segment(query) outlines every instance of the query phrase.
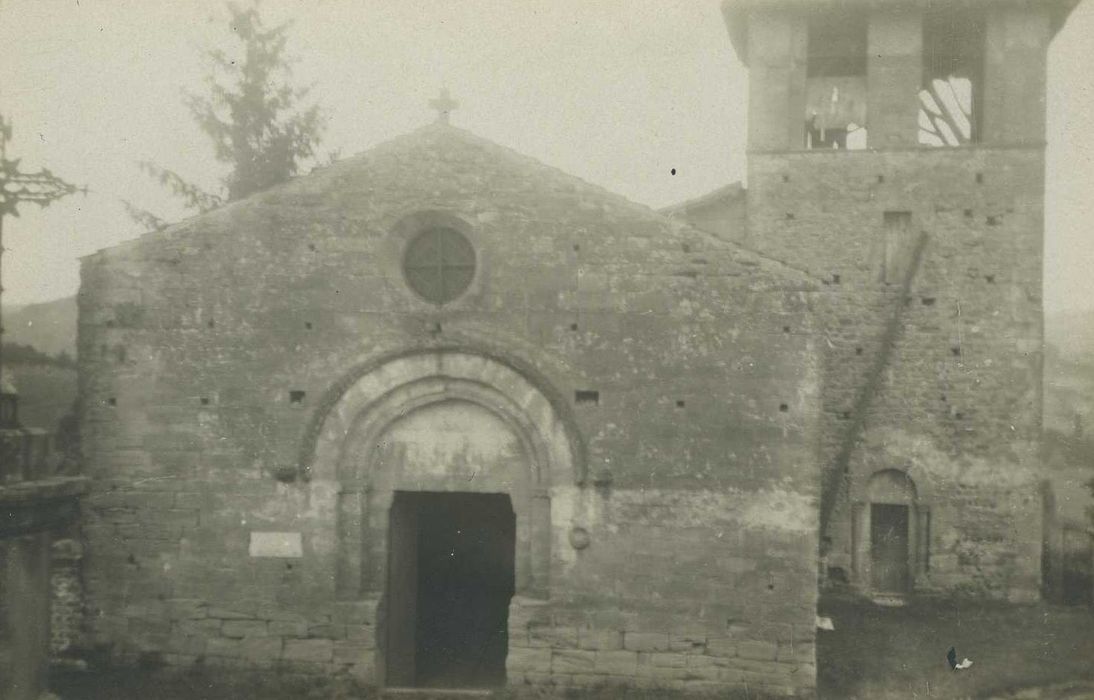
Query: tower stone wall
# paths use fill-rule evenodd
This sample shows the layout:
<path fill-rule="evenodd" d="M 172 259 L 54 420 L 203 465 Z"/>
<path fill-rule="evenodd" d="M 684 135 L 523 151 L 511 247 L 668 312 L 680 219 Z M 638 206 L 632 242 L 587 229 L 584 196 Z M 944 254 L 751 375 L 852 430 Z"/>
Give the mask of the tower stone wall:
<path fill-rule="evenodd" d="M 947 5 L 905 2 L 796 3 L 749 0 L 724 4 L 731 38 L 750 71 L 747 224 L 741 240 L 758 251 L 808 271 L 822 280 L 826 356 L 822 395 L 824 487 L 822 551 L 826 573 L 873 593 L 880 587 L 872 569 L 869 480 L 885 470 L 899 470 L 914 482 L 918 495 L 910 506 L 908 590 L 965 593 L 1026 600 L 1038 596 L 1040 559 L 1039 446 L 1042 386 L 1042 266 L 1046 49 L 1071 4 L 982 2 Z M 954 120 L 940 129 L 958 132 L 952 143 L 930 143 L 931 113 L 923 108 L 938 45 L 966 61 L 970 91 L 972 135 L 965 139 Z M 832 23 L 861 24 L 861 34 L 847 31 L 847 45 L 809 46 Z"/>

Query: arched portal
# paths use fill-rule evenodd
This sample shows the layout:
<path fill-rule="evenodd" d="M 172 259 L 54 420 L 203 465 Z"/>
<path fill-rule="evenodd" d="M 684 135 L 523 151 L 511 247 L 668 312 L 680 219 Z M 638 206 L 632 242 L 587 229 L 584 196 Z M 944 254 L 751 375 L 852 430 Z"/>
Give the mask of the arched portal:
<path fill-rule="evenodd" d="M 471 626 L 448 619 L 422 617 L 438 609 L 437 596 L 457 596 L 459 590 L 480 590 L 497 582 L 504 608 L 513 592 L 534 597 L 546 595 L 551 558 L 550 486 L 581 481 L 573 450 L 576 441 L 548 395 L 522 373 L 497 359 L 465 352 L 439 351 L 398 357 L 365 372 L 344 391 L 323 417 L 309 471 L 312 493 L 332 493 L 333 526 L 328 536 L 337 594 L 340 599 L 379 598 L 381 609 L 378 642 L 380 668 L 386 671 L 388 685 L 422 685 L 425 671 L 406 659 L 435 657 L 434 652 L 421 648 L 423 634 L 434 640 L 447 631 L 465 633 Z M 451 554 L 482 563 L 476 571 L 457 570 L 429 553 L 442 541 Z M 499 597 L 447 606 L 448 614 L 479 604 L 482 617 L 492 619 Z M 491 672 L 471 676 L 471 682 L 445 683 L 444 674 L 467 671 L 462 668 L 432 669 L 442 685 L 474 685 L 491 678 Z M 498 640 L 481 640 L 484 658 L 499 658 L 504 678 L 504 638 L 498 655 Z M 441 592 L 425 590 L 447 575 L 455 584 Z M 475 546 L 465 543 L 467 533 L 474 533 Z"/>
<path fill-rule="evenodd" d="M 862 492 L 862 501 L 856 503 L 853 517 L 855 568 L 857 581 L 872 592 L 882 594 L 904 594 L 911 591 L 917 579 L 926 573 L 929 520 L 929 511 L 920 504 L 915 483 L 905 471 L 885 468 L 871 475 Z"/>
<path fill-rule="evenodd" d="M 916 503 L 917 498 L 917 491 L 914 483 L 909 475 L 903 471 L 894 469 L 886 469 L 875 472 L 868 481 L 866 491 L 869 502 L 878 504 L 909 505 Z"/>

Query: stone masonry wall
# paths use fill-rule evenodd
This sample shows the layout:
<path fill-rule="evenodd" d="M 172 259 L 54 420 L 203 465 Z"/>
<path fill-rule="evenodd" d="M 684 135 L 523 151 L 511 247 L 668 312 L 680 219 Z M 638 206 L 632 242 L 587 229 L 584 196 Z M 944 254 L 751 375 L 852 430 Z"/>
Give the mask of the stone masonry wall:
<path fill-rule="evenodd" d="M 863 573 L 861 532 L 856 533 L 856 510 L 866 506 L 868 478 L 883 469 L 907 472 L 918 491 L 918 536 L 928 541 L 912 572 L 916 589 L 1027 599 L 1037 596 L 1040 541 L 1037 446 L 1041 429 L 1042 323 L 1041 294 L 1045 53 L 1056 18 L 1054 3 L 981 3 L 985 16 L 980 142 L 966 147 L 938 149 L 917 147 L 918 94 L 923 73 L 923 3 L 866 1 L 854 3 L 867 18 L 866 122 L 868 151 L 802 151 L 808 11 L 768 0 L 735 0 L 726 4 L 730 35 L 750 69 L 750 142 L 747 246 L 807 270 L 826 282 L 820 306 L 825 334 L 822 460 L 831 475 L 846 472 L 825 531 L 828 566 L 854 576 Z M 915 240 L 925 233 L 926 244 L 906 295 L 899 275 L 884 275 L 885 264 L 907 270 Z M 886 230 L 886 215 L 893 222 L 906 215 L 909 225 L 902 235 Z M 887 238 L 896 239 L 901 254 L 886 261 Z"/>
<path fill-rule="evenodd" d="M 385 362 L 423 352 L 460 352 L 518 372 L 541 392 L 572 439 L 574 470 L 548 484 L 550 567 L 546 594 L 521 594 L 512 604 L 509 683 L 651 682 L 682 687 L 768 686 L 779 693 L 809 692 L 814 685 L 813 622 L 815 613 L 819 357 L 812 325 L 814 279 L 658 216 L 652 212 L 453 128 L 435 126 L 219 211 L 84 259 L 80 299 L 79 352 L 85 460 L 97 486 L 87 501 L 86 577 L 92 640 L 126 662 L 151 653 L 171 663 L 306 667 L 320 673 L 348 671 L 369 682 L 381 682 L 385 591 L 371 578 L 355 600 L 339 600 L 334 551 L 337 495 L 350 485 L 303 478 L 309 440 L 363 367 L 392 378 Z M 407 288 L 400 269 L 404 222 L 422 212 L 458 219 L 478 253 L 478 272 L 466 296 L 441 309 L 423 302 Z M 250 556 L 252 532 L 299 533 L 300 553 L 275 558 Z M 585 528 L 591 544 L 580 551 L 568 544 L 573 527 Z M 362 565 L 384 567 L 381 549 Z"/>
<path fill-rule="evenodd" d="M 728 687 L 748 687 L 778 694 L 807 693 L 815 684 L 814 622 L 804 614 L 815 607 L 815 539 L 810 531 L 816 521 L 795 515 L 792 506 L 741 494 L 752 506 L 718 495 L 631 491 L 611 494 L 601 518 L 608 531 L 592 528 L 592 546 L 578 553 L 574 573 L 583 579 L 571 587 L 571 599 L 548 602 L 518 597 L 510 607 L 510 679 L 577 687 L 608 684 L 651 687 L 672 687 L 708 693 Z M 744 528 L 741 517 L 759 525 L 750 508 L 765 512 L 763 528 Z"/>
<path fill-rule="evenodd" d="M 828 282 L 823 302 L 828 350 L 824 387 L 825 462 L 832 465 L 851 423 L 871 366 L 883 348 L 886 324 L 903 303 L 901 326 L 865 415 L 858 447 L 850 456 L 850 494 L 879 468 L 908 470 L 917 486 L 935 495 L 931 526 L 931 574 L 916 582 L 919 588 L 969 587 L 993 595 L 1035 596 L 1038 564 L 1038 504 L 1032 494 L 1038 468 L 1036 446 L 1041 426 L 1041 226 L 1042 158 L 1040 149 L 982 149 L 753 155 L 749 239 L 759 249 L 805 267 Z M 908 297 L 903 298 L 899 286 L 880 282 L 887 210 L 911 213 L 910 236 L 927 233 L 927 244 Z M 833 542 L 832 565 L 851 569 L 850 507 L 839 506 L 829 536 Z M 959 503 L 962 490 L 977 492 L 983 518 L 969 520 Z M 995 541 L 991 553 L 977 554 L 984 543 Z"/>

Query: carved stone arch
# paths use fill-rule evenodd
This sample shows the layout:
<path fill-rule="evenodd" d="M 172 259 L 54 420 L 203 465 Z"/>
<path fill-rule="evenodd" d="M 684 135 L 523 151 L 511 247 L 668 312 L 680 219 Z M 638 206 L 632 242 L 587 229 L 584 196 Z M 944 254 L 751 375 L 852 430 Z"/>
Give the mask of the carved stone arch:
<path fill-rule="evenodd" d="M 930 507 L 923 500 L 921 490 L 906 470 L 887 468 L 878 470 L 859 483 L 856 490 L 852 514 L 853 568 L 856 580 L 860 586 L 868 590 L 889 593 L 894 591 L 880 589 L 879 580 L 884 577 L 875 570 L 879 564 L 873 560 L 882 555 L 875 551 L 875 533 L 874 524 L 875 512 L 880 508 L 891 514 L 899 514 L 906 522 L 904 534 L 906 550 L 906 571 L 904 593 L 925 585 L 929 569 L 931 528 Z"/>
<path fill-rule="evenodd" d="M 883 469 L 872 474 L 866 485 L 866 499 L 872 503 L 914 505 L 918 499 L 916 485 L 910 476 L 904 471 L 896 469 Z"/>
<path fill-rule="evenodd" d="M 330 479 L 330 468 L 336 464 L 349 425 L 373 398 L 397 386 L 399 374 L 408 373 L 407 381 L 431 375 L 455 376 L 497 387 L 511 397 L 521 394 L 535 398 L 524 413 L 535 419 L 549 416 L 553 424 L 552 436 L 564 435 L 569 448 L 552 452 L 565 459 L 553 464 L 553 484 L 571 483 L 583 486 L 587 477 L 584 446 L 572 410 L 563 398 L 531 364 L 487 346 L 470 343 L 462 343 L 388 354 L 363 363 L 349 372 L 323 395 L 302 440 L 296 477 L 308 481 L 315 479 Z M 496 384 L 491 379 L 499 374 L 507 379 Z M 480 362 L 484 367 L 459 367 Z M 570 468 L 570 474 L 561 473 L 566 466 Z M 449 357 L 447 370 L 443 365 Z"/>
<path fill-rule="evenodd" d="M 516 519 L 516 587 L 524 596 L 546 594 L 551 542 L 550 487 L 580 480 L 581 467 L 572 448 L 577 439 L 544 391 L 513 367 L 483 355 L 458 351 L 435 351 L 400 356 L 374 366 L 357 377 L 330 406 L 321 421 L 309 470 L 311 493 L 321 498 L 332 497 L 333 526 L 327 535 L 338 596 L 345 599 L 378 595 L 383 588 L 388 552 L 388 514 L 396 491 L 465 491 L 509 494 Z M 438 420 L 455 415 L 471 420 L 502 443 L 512 438 L 512 465 L 505 471 L 467 479 L 451 473 L 440 473 L 408 460 L 393 459 L 389 451 L 390 435 L 417 421 Z M 328 510 L 323 504 L 312 503 L 313 509 Z"/>
<path fill-rule="evenodd" d="M 525 415 L 523 407 L 495 388 L 478 381 L 446 377 L 430 376 L 400 386 L 379 397 L 365 409 L 361 419 L 355 423 L 343 442 L 336 469 L 338 481 L 343 484 L 359 483 L 363 489 L 371 488 L 372 466 L 369 453 L 363 453 L 353 448 L 373 444 L 393 423 L 421 408 L 446 401 L 465 401 L 479 406 L 488 411 L 508 426 L 520 441 L 531 467 L 530 480 L 532 486 L 545 489 L 550 485 L 550 477 L 544 472 L 551 459 L 550 451 L 533 422 Z"/>

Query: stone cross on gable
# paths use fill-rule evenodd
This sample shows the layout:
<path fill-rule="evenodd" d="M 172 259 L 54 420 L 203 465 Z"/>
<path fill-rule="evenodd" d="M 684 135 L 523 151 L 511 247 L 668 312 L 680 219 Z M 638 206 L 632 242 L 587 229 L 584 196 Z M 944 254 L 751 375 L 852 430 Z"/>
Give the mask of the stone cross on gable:
<path fill-rule="evenodd" d="M 430 101 L 429 105 L 438 112 L 437 122 L 445 124 L 449 123 L 449 117 L 452 110 L 458 108 L 459 103 L 451 98 L 447 88 L 443 88 L 438 97 Z"/>

